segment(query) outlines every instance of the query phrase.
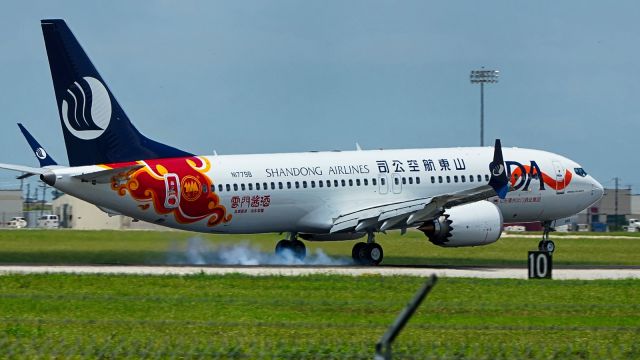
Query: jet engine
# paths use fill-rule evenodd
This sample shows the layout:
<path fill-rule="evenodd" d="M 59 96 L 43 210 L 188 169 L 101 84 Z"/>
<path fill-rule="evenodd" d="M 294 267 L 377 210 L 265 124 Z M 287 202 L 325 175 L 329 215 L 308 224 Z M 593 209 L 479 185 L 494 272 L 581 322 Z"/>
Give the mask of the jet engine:
<path fill-rule="evenodd" d="M 496 205 L 488 201 L 480 201 L 473 203 L 457 206 L 447 210 L 439 217 L 431 221 L 426 222 L 418 229 L 424 232 L 431 242 L 438 246 L 447 247 L 477 246 L 484 245 L 497 241 L 501 234 L 503 222 L 502 214 Z"/>

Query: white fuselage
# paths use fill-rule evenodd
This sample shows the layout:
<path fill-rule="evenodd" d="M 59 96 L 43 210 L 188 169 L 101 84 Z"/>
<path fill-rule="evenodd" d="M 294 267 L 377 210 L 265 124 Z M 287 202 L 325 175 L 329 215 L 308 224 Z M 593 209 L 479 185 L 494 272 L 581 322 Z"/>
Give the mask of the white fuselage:
<path fill-rule="evenodd" d="M 321 234 L 329 232 L 336 218 L 346 213 L 381 205 L 453 193 L 487 184 L 493 147 L 351 151 L 192 157 L 185 173 L 180 166 L 173 166 L 170 159 L 136 162 L 147 166 L 111 183 L 82 182 L 71 176 L 120 166 L 118 164 L 57 169 L 55 188 L 115 212 L 150 222 L 193 231 L 223 233 L 300 232 Z M 512 188 L 505 199 L 491 198 L 501 211 L 505 222 L 527 222 L 560 219 L 577 213 L 602 197 L 602 186 L 590 176 L 581 171 L 580 165 L 560 155 L 532 149 L 504 148 L 503 152 Z"/>

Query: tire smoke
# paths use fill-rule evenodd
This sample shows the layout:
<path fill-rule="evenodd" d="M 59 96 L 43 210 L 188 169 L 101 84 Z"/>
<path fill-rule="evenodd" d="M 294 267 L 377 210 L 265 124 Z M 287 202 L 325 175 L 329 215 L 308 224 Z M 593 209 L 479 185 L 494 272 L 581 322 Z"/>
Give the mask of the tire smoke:
<path fill-rule="evenodd" d="M 349 265 L 353 263 L 350 258 L 340 258 L 328 256 L 323 250 L 317 249 L 313 252 L 308 251 L 304 260 L 296 259 L 291 251 L 286 251 L 282 254 L 276 255 L 273 250 L 264 250 L 248 241 L 243 241 L 238 243 L 228 244 L 213 245 L 199 237 L 193 237 L 188 239 L 186 249 L 182 248 L 176 243 L 170 251 L 167 258 L 167 263 L 171 264 L 188 265 L 293 265 L 326 265 L 330 266 Z"/>

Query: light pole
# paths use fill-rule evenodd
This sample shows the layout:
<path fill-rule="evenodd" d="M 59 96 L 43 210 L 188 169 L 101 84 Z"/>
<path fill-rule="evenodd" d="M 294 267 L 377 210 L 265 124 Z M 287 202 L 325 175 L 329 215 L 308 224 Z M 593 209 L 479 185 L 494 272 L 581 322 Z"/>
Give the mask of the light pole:
<path fill-rule="evenodd" d="M 470 74 L 470 83 L 475 84 L 480 83 L 481 95 L 481 105 L 480 128 L 480 146 L 484 146 L 484 83 L 497 83 L 499 76 L 499 71 L 495 70 L 485 70 L 483 66 L 481 70 L 472 70 Z"/>

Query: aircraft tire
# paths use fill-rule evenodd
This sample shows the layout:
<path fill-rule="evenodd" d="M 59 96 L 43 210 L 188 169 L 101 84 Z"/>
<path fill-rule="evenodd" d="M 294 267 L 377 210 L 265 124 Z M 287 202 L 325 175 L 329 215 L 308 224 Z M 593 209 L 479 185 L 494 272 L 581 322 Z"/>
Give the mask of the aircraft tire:
<path fill-rule="evenodd" d="M 295 258 L 296 258 L 303 261 L 306 256 L 306 248 L 305 244 L 301 241 L 297 239 L 293 239 L 295 240 L 290 240 L 290 246 Z"/>
<path fill-rule="evenodd" d="M 352 251 L 352 255 L 356 263 L 363 265 L 376 265 L 380 264 L 383 258 L 383 252 L 382 248 L 379 244 L 375 243 L 366 243 L 360 242 L 355 245 Z"/>
<path fill-rule="evenodd" d="M 553 253 L 555 250 L 555 244 L 553 241 L 549 240 L 544 240 L 546 241 L 540 241 L 538 247 L 539 251 L 545 251 L 551 253 Z"/>
<path fill-rule="evenodd" d="M 283 253 L 286 249 L 290 249 L 291 245 L 290 244 L 290 240 L 285 239 L 281 239 L 276 245 L 275 250 L 276 255 L 282 255 Z"/>
<path fill-rule="evenodd" d="M 544 246 L 545 249 L 544 250 L 550 253 L 553 253 L 555 250 L 555 245 L 553 241 L 549 240 L 550 241 L 546 241 L 546 243 Z"/>
<path fill-rule="evenodd" d="M 352 251 L 352 258 L 356 264 L 363 264 L 362 257 L 361 253 L 362 253 L 367 244 L 363 242 L 358 242 L 353 246 Z"/>
<path fill-rule="evenodd" d="M 366 249 L 366 254 L 367 260 L 370 265 L 379 265 L 382 261 L 384 256 L 382 247 L 379 244 L 375 243 L 368 243 Z"/>

